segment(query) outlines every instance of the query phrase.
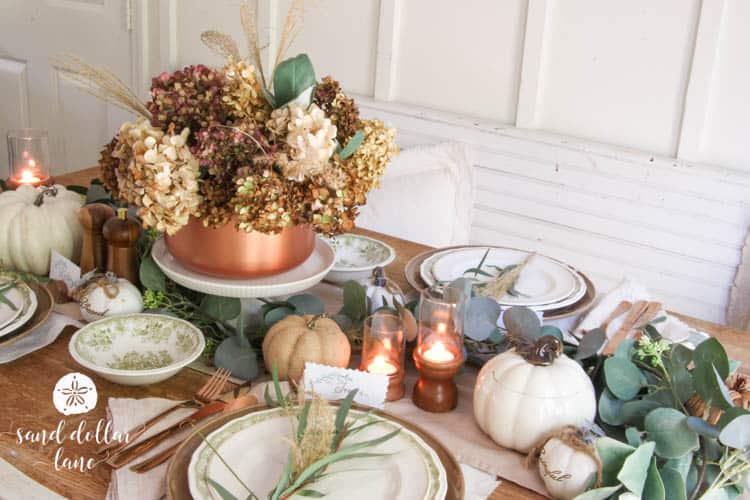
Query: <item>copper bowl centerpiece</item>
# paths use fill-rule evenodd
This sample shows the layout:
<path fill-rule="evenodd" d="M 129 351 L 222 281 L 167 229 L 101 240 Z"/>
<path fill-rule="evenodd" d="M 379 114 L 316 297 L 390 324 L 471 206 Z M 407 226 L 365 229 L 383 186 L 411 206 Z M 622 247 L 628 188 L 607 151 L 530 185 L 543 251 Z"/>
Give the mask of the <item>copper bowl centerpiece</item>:
<path fill-rule="evenodd" d="M 193 271 L 219 277 L 238 279 L 254 278 L 278 274 L 300 265 L 312 254 L 315 244 L 315 235 L 310 225 L 306 224 L 288 227 L 276 234 L 266 234 L 254 231 L 250 232 L 238 230 L 232 221 L 217 228 L 205 227 L 199 218 L 191 217 L 189 223 L 174 234 L 165 236 L 166 244 L 169 251 L 180 264 Z"/>

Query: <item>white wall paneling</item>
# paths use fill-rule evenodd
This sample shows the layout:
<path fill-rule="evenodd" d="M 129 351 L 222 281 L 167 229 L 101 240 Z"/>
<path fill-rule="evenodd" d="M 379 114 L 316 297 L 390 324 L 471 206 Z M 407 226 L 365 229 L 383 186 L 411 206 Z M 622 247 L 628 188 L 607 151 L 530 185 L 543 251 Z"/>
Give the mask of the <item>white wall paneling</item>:
<path fill-rule="evenodd" d="M 26 61 L 18 60 L 8 57 L 0 57 L 0 93 L 3 97 L 0 101 L 0 130 L 6 131 L 12 129 L 29 127 L 29 112 L 27 66 Z M 4 165 L 0 170 L 0 177 L 8 176 L 7 157 L 7 143 L 4 137 L 0 137 L 0 165 Z"/>

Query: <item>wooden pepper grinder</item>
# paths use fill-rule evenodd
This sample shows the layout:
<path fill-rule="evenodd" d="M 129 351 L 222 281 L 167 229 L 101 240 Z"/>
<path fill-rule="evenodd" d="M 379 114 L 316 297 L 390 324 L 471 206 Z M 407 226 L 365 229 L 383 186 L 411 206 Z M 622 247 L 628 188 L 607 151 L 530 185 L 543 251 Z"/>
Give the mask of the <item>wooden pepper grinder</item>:
<path fill-rule="evenodd" d="M 118 208 L 117 215 L 109 219 L 103 226 L 103 236 L 107 243 L 107 270 L 119 277 L 129 281 L 137 286 L 139 282 L 139 259 L 137 247 L 141 230 L 140 224 L 132 218 L 128 217 L 127 208 Z"/>
<path fill-rule="evenodd" d="M 84 229 L 80 265 L 82 275 L 96 268 L 100 272 L 106 271 L 106 263 L 107 255 L 105 242 L 102 236 L 102 229 L 106 221 L 114 216 L 114 210 L 108 205 L 98 203 L 87 205 L 79 209 L 77 215 L 79 221 Z"/>

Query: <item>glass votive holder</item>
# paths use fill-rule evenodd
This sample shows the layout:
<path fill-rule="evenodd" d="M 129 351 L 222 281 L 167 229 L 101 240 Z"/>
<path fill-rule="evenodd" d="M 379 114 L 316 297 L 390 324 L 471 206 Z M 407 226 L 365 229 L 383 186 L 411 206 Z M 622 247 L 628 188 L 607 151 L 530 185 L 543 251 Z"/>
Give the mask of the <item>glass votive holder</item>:
<path fill-rule="evenodd" d="M 463 347 L 463 330 L 467 298 L 462 288 L 448 286 L 433 286 L 423 291 L 420 298 L 417 345 L 412 355 L 419 373 L 419 378 L 414 388 L 412 399 L 417 406 L 427 411 L 436 412 L 450 411 L 457 406 L 458 393 L 454 378 L 464 362 Z"/>
<path fill-rule="evenodd" d="M 7 138 L 9 171 L 8 186 L 13 189 L 21 185 L 37 186 L 51 184 L 50 167 L 50 160 L 48 134 L 46 130 L 38 129 L 20 129 L 8 131 Z"/>
<path fill-rule="evenodd" d="M 405 370 L 404 365 L 405 335 L 402 321 L 400 316 L 390 311 L 384 310 L 375 313 L 364 320 L 364 327 L 361 364 L 359 369 L 367 372 L 387 375 L 389 380 L 388 388 L 386 396 L 386 401 L 393 401 L 401 399 L 405 392 Z"/>

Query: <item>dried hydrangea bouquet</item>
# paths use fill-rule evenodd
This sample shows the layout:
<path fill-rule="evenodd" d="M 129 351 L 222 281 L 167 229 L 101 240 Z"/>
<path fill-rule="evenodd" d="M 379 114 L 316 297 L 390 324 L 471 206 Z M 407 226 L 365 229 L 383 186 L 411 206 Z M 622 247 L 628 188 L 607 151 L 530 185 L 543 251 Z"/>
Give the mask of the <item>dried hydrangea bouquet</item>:
<path fill-rule="evenodd" d="M 145 226 L 167 234 L 168 249 L 181 261 L 204 247 L 191 245 L 208 237 L 217 241 L 215 247 L 238 246 L 238 256 L 245 252 L 243 246 L 268 244 L 270 248 L 308 246 L 307 258 L 314 244 L 313 232 L 335 234 L 352 230 L 357 211 L 397 150 L 394 129 L 386 128 L 381 121 L 361 119 L 356 103 L 342 91 L 340 83 L 328 76 L 318 83 L 310 60 L 305 54 L 282 60 L 301 27 L 305 11 L 303 0 L 292 1 L 279 43 L 274 66 L 269 74 L 262 66 L 255 13 L 246 3 L 241 6 L 241 20 L 250 54 L 244 59 L 235 41 L 225 34 L 209 30 L 201 35 L 204 43 L 227 60 L 221 69 L 197 65 L 153 78 L 150 103 L 141 103 L 135 93 L 109 71 L 91 66 L 70 55 L 59 59 L 55 63 L 78 79 L 85 89 L 140 115 L 135 121 L 123 124 L 118 134 L 102 149 L 100 163 L 103 181 L 114 197 L 136 206 Z M 236 270 L 250 277 L 257 269 Z M 212 260 L 210 255 L 202 255 L 199 260 Z"/>

